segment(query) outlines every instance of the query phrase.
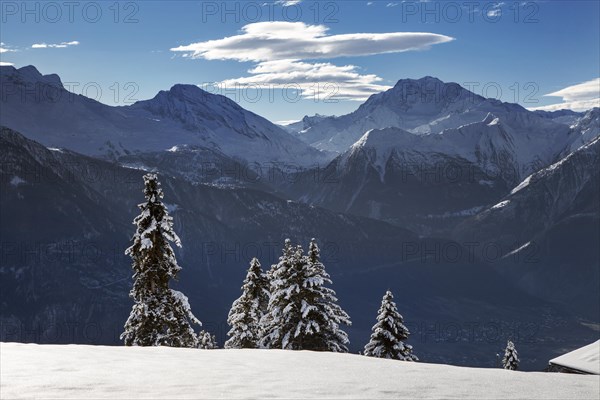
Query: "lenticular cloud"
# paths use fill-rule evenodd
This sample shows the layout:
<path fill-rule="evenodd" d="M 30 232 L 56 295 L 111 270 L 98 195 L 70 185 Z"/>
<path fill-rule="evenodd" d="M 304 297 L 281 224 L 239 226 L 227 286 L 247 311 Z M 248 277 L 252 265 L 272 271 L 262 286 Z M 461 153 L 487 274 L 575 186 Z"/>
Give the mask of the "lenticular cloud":
<path fill-rule="evenodd" d="M 439 34 L 418 32 L 362 33 L 355 33 L 336 35 L 327 35 L 328 27 L 321 25 L 308 25 L 302 22 L 290 22 L 276 21 L 249 24 L 243 27 L 241 34 L 220 39 L 194 43 L 170 49 L 171 51 L 184 53 L 188 56 L 194 58 L 246 61 L 253 61 L 257 62 L 287 59 L 302 60 L 357 56 L 364 56 L 387 53 L 392 53 L 424 49 L 433 45 L 452 41 L 452 37 Z"/>

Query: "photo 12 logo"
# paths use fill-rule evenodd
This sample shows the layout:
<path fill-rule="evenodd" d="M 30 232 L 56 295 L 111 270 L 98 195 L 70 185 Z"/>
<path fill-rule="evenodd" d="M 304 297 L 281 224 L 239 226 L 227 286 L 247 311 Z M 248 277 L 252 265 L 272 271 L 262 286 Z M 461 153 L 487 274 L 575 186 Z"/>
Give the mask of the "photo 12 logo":
<path fill-rule="evenodd" d="M 402 23 L 414 22 L 427 23 L 474 23 L 478 22 L 491 23 L 497 23 L 503 20 L 518 23 L 530 24 L 539 22 L 538 18 L 540 7 L 538 3 L 533 1 L 505 2 L 452 1 L 413 1 L 400 1 L 387 3 L 386 7 L 399 7 Z"/>
<path fill-rule="evenodd" d="M 329 1 L 316 1 L 304 3 L 305 2 L 289 0 L 288 1 L 280 0 L 278 1 L 262 1 L 258 2 L 250 1 L 205 1 L 201 2 L 201 21 L 204 23 L 210 22 L 231 23 L 252 23 L 268 21 L 281 21 L 290 22 L 309 21 L 316 24 L 334 24 L 339 22 L 338 17 L 341 2 Z"/>
<path fill-rule="evenodd" d="M 0 19 L 3 24 L 16 23 L 77 23 L 75 22 L 97 23 L 103 20 L 111 21 L 115 23 L 123 23 L 130 24 L 139 22 L 140 2 L 128 1 L 124 2 L 116 1 L 85 2 L 73 1 L 1 1 L 0 6 Z"/>

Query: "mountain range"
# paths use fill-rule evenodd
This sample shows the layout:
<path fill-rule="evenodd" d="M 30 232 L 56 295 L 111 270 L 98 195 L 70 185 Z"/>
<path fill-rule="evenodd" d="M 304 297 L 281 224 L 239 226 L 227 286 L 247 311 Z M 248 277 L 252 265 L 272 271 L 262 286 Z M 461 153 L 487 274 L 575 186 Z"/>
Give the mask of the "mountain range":
<path fill-rule="evenodd" d="M 33 67 L 0 67 L 0 72 L 1 95 L 0 134 L 2 179 L 0 205 L 3 259 L 0 271 L 2 340 L 115 344 L 129 309 L 130 262 L 123 254 L 133 230 L 131 223 L 142 197 L 141 176 L 148 170 L 160 172 L 168 206 L 184 246 L 176 255 L 184 268 L 179 285 L 188 296 L 197 316 L 223 341 L 228 308 L 237 295 L 250 257 L 258 256 L 266 269 L 275 262 L 285 237 L 303 245 L 316 236 L 340 300 L 355 322 L 349 331 L 355 352 L 366 342 L 382 291 L 393 289 L 423 360 L 493 367 L 495 354 L 510 336 L 520 336 L 526 368 L 541 368 L 562 347 L 583 344 L 597 337 L 600 320 L 598 300 L 600 260 L 598 255 L 600 123 L 599 108 L 585 112 L 531 112 L 518 105 L 483 98 L 457 85 L 432 78 L 399 81 L 392 89 L 372 96 L 354 112 L 340 117 L 313 116 L 282 128 L 244 109 L 226 97 L 210 94 L 193 85 L 176 85 L 148 100 L 116 108 L 67 91 L 56 74 L 43 75 Z M 85 328 L 92 325 L 104 327 L 91 341 Z"/>
<path fill-rule="evenodd" d="M 49 147 L 66 148 L 88 155 L 114 160 L 120 156 L 143 152 L 177 150 L 179 146 L 194 146 L 224 154 L 232 158 L 252 162 L 262 162 L 266 159 L 272 162 L 302 166 L 314 164 L 326 159 L 326 155 L 286 133 L 283 129 L 263 118 L 244 109 L 227 97 L 209 93 L 194 85 L 174 85 L 170 90 L 159 92 L 153 99 L 136 102 L 128 106 L 112 107 L 81 95 L 67 92 L 57 74 L 43 75 L 32 65 L 18 69 L 11 66 L 1 66 L 0 79 L 3 85 L 2 114 L 0 122 L 21 132 Z"/>

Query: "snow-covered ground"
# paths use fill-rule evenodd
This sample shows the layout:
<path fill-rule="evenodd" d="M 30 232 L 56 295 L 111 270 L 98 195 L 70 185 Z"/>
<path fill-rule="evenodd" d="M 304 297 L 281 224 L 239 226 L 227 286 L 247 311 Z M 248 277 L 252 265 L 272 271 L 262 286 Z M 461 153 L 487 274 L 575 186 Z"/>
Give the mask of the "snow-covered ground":
<path fill-rule="evenodd" d="M 600 392 L 600 380 L 598 376 L 534 372 L 517 372 L 498 369 L 481 369 L 377 359 L 356 355 L 294 351 L 262 350 L 196 350 L 192 349 L 117 347 L 71 345 L 46 345 L 2 343 L 0 347 L 0 399 L 32 398 L 94 398 L 128 399 L 235 398 L 359 398 L 430 399 L 449 398 L 472 399 L 567 399 L 597 399 Z"/>

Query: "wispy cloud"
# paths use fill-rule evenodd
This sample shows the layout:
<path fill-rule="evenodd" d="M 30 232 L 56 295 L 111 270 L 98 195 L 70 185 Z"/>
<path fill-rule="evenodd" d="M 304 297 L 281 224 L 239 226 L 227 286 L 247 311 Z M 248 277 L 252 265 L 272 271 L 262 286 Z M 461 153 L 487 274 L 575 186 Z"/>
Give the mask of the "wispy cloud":
<path fill-rule="evenodd" d="M 321 25 L 310 25 L 300 22 L 288 22 L 278 21 L 254 23 L 244 26 L 240 34 L 215 40 L 194 43 L 170 49 L 174 52 L 181 52 L 186 57 L 213 60 L 233 60 L 241 62 L 257 62 L 256 66 L 248 71 L 251 76 L 227 80 L 223 83 L 234 84 L 275 85 L 297 84 L 302 88 L 304 96 L 311 96 L 310 87 L 319 87 L 319 84 L 330 83 L 334 85 L 337 99 L 348 99 L 363 100 L 371 94 L 389 88 L 378 83 L 383 80 L 375 75 L 363 75 L 358 72 L 358 67 L 354 65 L 337 66 L 329 62 L 317 63 L 309 60 L 328 59 L 341 57 L 362 56 L 427 49 L 432 45 L 452 41 L 452 37 L 438 34 L 417 32 L 358 33 L 327 35 L 328 27 Z"/>
<path fill-rule="evenodd" d="M 301 22 L 286 22 L 278 21 L 253 23 L 243 26 L 241 34 L 220 39 L 194 43 L 188 45 L 172 48 L 171 51 L 185 53 L 188 57 L 213 60 L 262 61 L 289 59 L 298 60 L 332 58 L 350 56 L 363 56 L 387 53 L 394 53 L 414 50 L 425 49 L 435 44 L 449 42 L 454 38 L 439 34 L 415 32 L 370 33 L 355 33 L 335 35 L 327 35 L 328 28 L 323 25 L 307 25 Z"/>
<path fill-rule="evenodd" d="M 11 48 L 11 47 L 7 45 L 3 42 L 0 42 L 0 53 L 15 52 L 16 50 Z"/>
<path fill-rule="evenodd" d="M 544 95 L 546 97 L 561 97 L 564 102 L 546 106 L 531 108 L 534 110 L 538 110 L 553 111 L 563 109 L 570 109 L 576 111 L 584 111 L 596 107 L 600 107 L 600 78 L 595 79 L 567 87 L 557 91 Z"/>
<path fill-rule="evenodd" d="M 387 90 L 389 86 L 381 84 L 382 79 L 374 74 L 359 74 L 357 66 L 351 65 L 338 66 L 330 63 L 313 63 L 291 60 L 277 60 L 258 63 L 256 67 L 248 71 L 252 76 L 226 80 L 220 83 L 229 88 L 258 86 L 264 88 L 299 89 L 303 97 L 312 99 L 327 100 L 364 100 L 372 94 Z"/>
<path fill-rule="evenodd" d="M 31 48 L 34 49 L 58 48 L 65 48 L 67 47 L 79 45 L 81 43 L 78 41 L 71 41 L 69 42 L 63 42 L 56 44 L 37 43 L 32 45 Z"/>

